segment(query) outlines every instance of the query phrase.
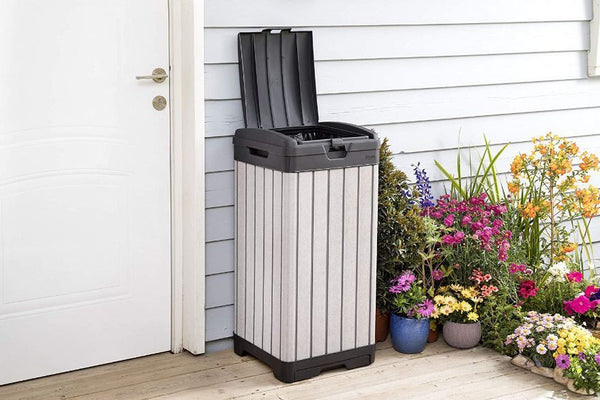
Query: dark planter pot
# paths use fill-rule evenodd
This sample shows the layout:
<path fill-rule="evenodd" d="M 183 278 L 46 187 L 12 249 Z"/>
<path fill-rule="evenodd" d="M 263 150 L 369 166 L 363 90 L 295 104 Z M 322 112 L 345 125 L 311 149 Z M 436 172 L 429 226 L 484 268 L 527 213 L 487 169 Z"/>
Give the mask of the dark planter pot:
<path fill-rule="evenodd" d="M 394 349 L 399 352 L 410 354 L 419 353 L 423 351 L 426 344 L 429 332 L 429 326 L 430 322 L 428 318 L 424 319 L 405 318 L 392 313 L 390 321 L 390 331 Z"/>
<path fill-rule="evenodd" d="M 443 327 L 443 337 L 447 344 L 453 347 L 463 349 L 471 348 L 477 346 L 481 339 L 481 325 L 479 321 L 475 323 L 464 323 L 446 322 Z"/>
<path fill-rule="evenodd" d="M 439 334 L 439 328 L 435 322 L 430 323 L 429 335 L 428 333 L 427 343 L 432 343 L 438 340 Z"/>
<path fill-rule="evenodd" d="M 390 317 L 389 313 L 383 313 L 378 309 L 376 310 L 375 331 L 375 338 L 376 342 L 382 342 L 386 340 L 389 332 L 390 321 Z"/>

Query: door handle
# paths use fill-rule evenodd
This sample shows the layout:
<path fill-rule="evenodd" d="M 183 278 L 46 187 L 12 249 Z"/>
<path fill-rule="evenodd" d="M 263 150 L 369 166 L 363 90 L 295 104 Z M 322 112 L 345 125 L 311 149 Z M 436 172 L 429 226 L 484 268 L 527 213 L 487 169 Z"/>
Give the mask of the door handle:
<path fill-rule="evenodd" d="M 156 68 L 152 71 L 152 75 L 136 76 L 136 79 L 139 80 L 147 79 L 151 79 L 155 82 L 160 83 L 164 82 L 168 77 L 168 75 L 164 69 L 162 68 Z"/>

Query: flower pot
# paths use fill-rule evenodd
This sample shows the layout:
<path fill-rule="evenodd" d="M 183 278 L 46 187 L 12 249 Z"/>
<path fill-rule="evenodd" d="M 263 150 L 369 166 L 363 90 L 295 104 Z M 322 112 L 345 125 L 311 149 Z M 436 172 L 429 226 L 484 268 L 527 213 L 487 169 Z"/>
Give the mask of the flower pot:
<path fill-rule="evenodd" d="M 376 342 L 382 342 L 386 340 L 389 332 L 390 318 L 389 312 L 383 313 L 378 309 L 376 309 L 375 330 L 375 338 Z"/>
<path fill-rule="evenodd" d="M 554 376 L 554 368 L 544 367 L 535 365 L 531 367 L 530 371 L 538 375 L 543 376 L 549 378 L 553 378 Z"/>
<path fill-rule="evenodd" d="M 439 335 L 439 331 L 436 323 L 434 319 L 433 321 L 430 322 L 430 327 L 428 336 L 427 341 L 427 343 L 432 343 L 438 340 Z"/>
<path fill-rule="evenodd" d="M 453 347 L 464 349 L 474 347 L 478 345 L 481 338 L 481 325 L 479 321 L 474 323 L 464 323 L 446 322 L 443 327 L 443 337 L 447 344 Z"/>
<path fill-rule="evenodd" d="M 429 318 L 421 319 L 407 318 L 395 314 L 391 314 L 390 325 L 390 331 L 394 349 L 399 352 L 410 354 L 419 353 L 423 351 L 426 344 L 429 332 Z"/>

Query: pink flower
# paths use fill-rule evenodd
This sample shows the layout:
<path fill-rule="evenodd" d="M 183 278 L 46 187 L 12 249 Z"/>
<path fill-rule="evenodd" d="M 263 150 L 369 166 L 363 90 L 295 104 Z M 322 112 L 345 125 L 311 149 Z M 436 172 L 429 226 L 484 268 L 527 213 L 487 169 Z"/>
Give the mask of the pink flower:
<path fill-rule="evenodd" d="M 567 276 L 568 280 L 571 282 L 581 282 L 581 281 L 583 277 L 582 273 L 577 271 L 573 271 L 567 274 Z"/>
<path fill-rule="evenodd" d="M 600 353 L 599 353 L 595 355 L 594 358 L 597 364 L 600 366 Z"/>
<path fill-rule="evenodd" d="M 573 299 L 570 303 L 570 305 L 573 311 L 580 314 L 583 314 L 589 310 L 590 310 L 591 306 L 592 306 L 590 300 L 586 297 L 583 295 Z"/>
<path fill-rule="evenodd" d="M 465 215 L 461 220 L 461 225 L 464 226 L 468 226 L 471 221 L 471 216 L 469 215 Z"/>
<path fill-rule="evenodd" d="M 509 267 L 509 273 L 511 274 L 515 274 L 519 272 L 520 271 L 519 266 L 518 264 L 514 263 L 512 263 Z"/>
<path fill-rule="evenodd" d="M 536 295 L 538 290 L 533 280 L 525 280 L 521 283 L 519 291 L 519 295 L 525 299 Z"/>
<path fill-rule="evenodd" d="M 563 301 L 564 308 L 565 310 L 569 316 L 573 315 L 573 309 L 570 301 Z"/>
<path fill-rule="evenodd" d="M 434 269 L 432 272 L 432 276 L 435 281 L 439 281 L 444 278 L 444 273 L 439 269 Z"/>
<path fill-rule="evenodd" d="M 465 236 L 464 232 L 460 231 L 459 231 L 454 234 L 455 243 L 459 243 L 463 240 Z"/>
<path fill-rule="evenodd" d="M 597 292 L 599 288 L 596 287 L 592 285 L 586 287 L 585 292 L 585 296 L 589 298 L 590 297 Z"/>
<path fill-rule="evenodd" d="M 450 227 L 454 224 L 454 220 L 455 218 L 454 214 L 450 214 L 443 220 L 443 224 L 448 227 Z"/>

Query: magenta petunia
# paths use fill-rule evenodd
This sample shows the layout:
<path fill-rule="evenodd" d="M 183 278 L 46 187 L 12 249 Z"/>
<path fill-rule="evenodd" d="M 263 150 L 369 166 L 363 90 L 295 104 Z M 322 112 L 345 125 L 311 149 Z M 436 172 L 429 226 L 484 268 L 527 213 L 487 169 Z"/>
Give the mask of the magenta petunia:
<path fill-rule="evenodd" d="M 591 303 L 589 299 L 583 295 L 582 295 L 570 301 L 570 305 L 573 311 L 580 314 L 583 314 L 588 311 L 592 307 Z"/>
<path fill-rule="evenodd" d="M 587 287 L 586 286 L 585 292 L 585 296 L 589 298 L 590 297 L 597 292 L 599 288 L 592 285 L 591 285 Z"/>
<path fill-rule="evenodd" d="M 519 291 L 519 294 L 522 298 L 526 299 L 528 298 L 536 295 L 538 291 L 538 289 L 535 284 L 536 283 L 532 280 L 525 280 L 521 282 L 521 283 Z"/>
<path fill-rule="evenodd" d="M 577 271 L 573 271 L 567 274 L 567 276 L 568 280 L 571 282 L 581 282 L 581 281 L 583 277 L 582 273 Z"/>

